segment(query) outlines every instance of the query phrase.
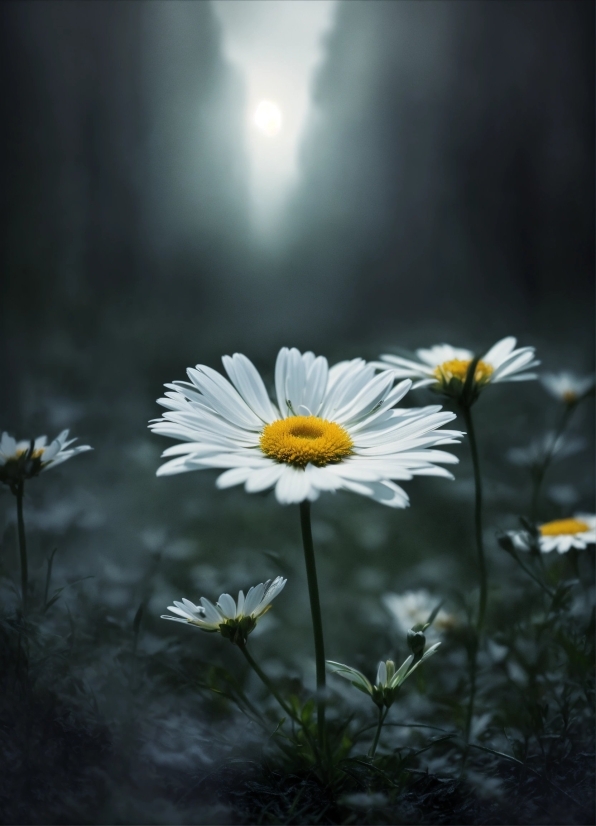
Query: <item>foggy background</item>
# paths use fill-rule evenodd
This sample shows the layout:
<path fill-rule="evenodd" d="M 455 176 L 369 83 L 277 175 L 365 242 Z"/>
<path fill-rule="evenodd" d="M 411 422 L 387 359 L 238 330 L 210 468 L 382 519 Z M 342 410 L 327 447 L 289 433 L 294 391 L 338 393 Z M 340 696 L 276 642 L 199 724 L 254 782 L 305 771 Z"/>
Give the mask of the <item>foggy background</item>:
<path fill-rule="evenodd" d="M 2 5 L 2 225 L 4 422 L 16 428 L 34 384 L 49 382 L 53 392 L 123 397 L 137 381 L 157 387 L 185 366 L 239 349 L 270 362 L 279 345 L 289 344 L 337 355 L 376 355 L 379 347 L 425 345 L 446 337 L 481 348 L 504 334 L 515 334 L 525 343 L 552 342 L 554 359 L 572 343 L 588 366 L 592 354 L 594 129 L 593 4 L 588 2 L 230 2 L 21 2 Z M 284 160 L 275 139 L 259 141 L 247 122 L 254 95 L 281 101 L 291 145 Z M 255 196 L 267 194 L 267 155 L 274 169 L 269 187 L 275 231 L 255 225 Z"/>

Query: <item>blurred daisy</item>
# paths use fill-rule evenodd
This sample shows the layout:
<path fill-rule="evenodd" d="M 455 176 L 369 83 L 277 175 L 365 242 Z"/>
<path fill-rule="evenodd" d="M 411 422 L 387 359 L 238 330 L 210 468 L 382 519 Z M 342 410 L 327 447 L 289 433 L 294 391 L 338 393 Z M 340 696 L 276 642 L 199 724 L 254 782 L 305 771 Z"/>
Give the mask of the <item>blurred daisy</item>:
<path fill-rule="evenodd" d="M 584 549 L 590 544 L 596 544 L 596 515 L 578 514 L 571 518 L 556 520 L 538 526 L 538 532 L 535 539 L 529 531 L 523 530 L 506 531 L 498 542 L 507 550 L 507 543 L 510 542 L 514 550 L 523 551 L 540 551 L 544 553 L 549 553 L 555 550 L 560 554 L 565 553 L 572 548 Z"/>
<path fill-rule="evenodd" d="M 425 588 L 413 591 L 407 591 L 402 594 L 390 593 L 385 594 L 382 599 L 383 603 L 391 615 L 398 630 L 406 636 L 413 627 L 426 625 L 432 613 L 440 602 L 439 598 L 430 594 Z M 432 624 L 425 632 L 426 636 L 431 637 L 436 636 L 438 632 L 446 632 L 457 626 L 458 622 L 456 616 L 440 608 L 434 619 Z"/>
<path fill-rule="evenodd" d="M 468 369 L 475 356 L 471 351 L 444 344 L 427 349 L 417 349 L 418 362 L 390 354 L 382 355 L 376 366 L 382 369 L 392 368 L 397 379 L 411 378 L 415 380 L 414 388 L 430 385 L 436 389 L 456 397 L 460 395 L 464 385 Z M 488 384 L 509 381 L 520 381 L 538 378 L 535 373 L 523 372 L 541 363 L 535 359 L 535 352 L 533 347 L 516 348 L 516 338 L 506 337 L 494 345 L 477 363 L 474 376 L 474 388 L 476 392 Z"/>
<path fill-rule="evenodd" d="M 572 548 L 585 549 L 587 545 L 596 543 L 596 515 L 578 514 L 572 518 L 556 520 L 543 524 L 539 526 L 539 542 L 540 550 L 544 553 L 548 553 L 554 550 L 561 554 L 567 552 Z"/>
<path fill-rule="evenodd" d="M 41 436 L 34 440 L 18 442 L 5 431 L 0 440 L 0 480 L 12 487 L 25 480 L 36 476 L 41 472 L 56 466 L 78 454 L 93 449 L 87 445 L 79 446 L 68 449 L 77 439 L 68 439 L 69 430 L 65 430 L 47 446 L 47 436 Z"/>
<path fill-rule="evenodd" d="M 419 665 L 435 653 L 441 643 L 438 642 L 427 650 L 416 662 L 414 655 L 410 655 L 396 671 L 393 660 L 380 661 L 374 686 L 367 677 L 358 670 L 334 661 L 327 660 L 327 664 L 331 672 L 336 674 L 351 682 L 353 686 L 369 696 L 378 707 L 384 706 L 388 708 L 393 704 L 398 690 L 403 683 L 416 669 Z"/>
<path fill-rule="evenodd" d="M 250 588 L 246 595 L 241 590 L 236 601 L 228 594 L 222 594 L 215 605 L 204 597 L 200 598 L 200 606 L 196 606 L 190 601 L 184 598 L 167 609 L 177 616 L 162 615 L 162 619 L 191 624 L 207 632 L 219 632 L 225 638 L 238 645 L 245 645 L 248 636 L 255 628 L 259 619 L 270 609 L 272 600 L 283 590 L 287 580 L 279 576 L 272 580 L 268 580 Z"/>
<path fill-rule="evenodd" d="M 407 410 L 393 409 L 412 386 L 407 380 L 395 387 L 392 370 L 375 375 L 375 366 L 360 359 L 342 362 L 330 368 L 325 358 L 285 347 L 279 352 L 275 369 L 276 404 L 269 399 L 262 379 L 251 361 L 240 353 L 222 360 L 230 380 L 203 364 L 187 371 L 190 382 L 174 382 L 159 403 L 169 411 L 149 425 L 153 432 L 183 441 L 163 452 L 163 457 L 175 457 L 156 471 L 160 476 L 207 468 L 224 469 L 216 483 L 220 489 L 242 484 L 250 494 L 273 488 L 281 505 L 316 500 L 322 491 L 350 490 L 392 507 L 406 507 L 409 502 L 406 492 L 394 482 L 408 480 L 417 474 L 454 478 L 440 463 L 455 463 L 459 460 L 448 452 L 432 449 L 439 445 L 456 444 L 462 433 L 438 429 L 455 417 L 438 406 Z"/>
<path fill-rule="evenodd" d="M 546 461 L 562 460 L 583 450 L 586 445 L 585 439 L 578 437 L 570 437 L 562 434 L 558 436 L 552 431 L 532 441 L 528 447 L 522 448 L 512 448 L 507 451 L 506 457 L 512 464 L 522 467 L 532 468 L 540 466 Z"/>
<path fill-rule="evenodd" d="M 569 372 L 562 372 L 557 374 L 549 373 L 540 375 L 540 381 L 549 394 L 558 400 L 570 405 L 575 404 L 587 395 L 594 389 L 595 383 L 595 376 L 589 376 L 581 378 Z"/>

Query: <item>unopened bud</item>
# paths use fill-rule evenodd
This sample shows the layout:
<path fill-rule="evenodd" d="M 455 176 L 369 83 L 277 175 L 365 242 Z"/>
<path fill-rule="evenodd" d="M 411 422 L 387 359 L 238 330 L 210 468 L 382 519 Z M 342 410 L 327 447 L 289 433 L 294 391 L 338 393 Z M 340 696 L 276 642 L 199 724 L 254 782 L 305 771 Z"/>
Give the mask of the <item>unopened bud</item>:
<path fill-rule="evenodd" d="M 412 629 L 407 632 L 407 643 L 412 653 L 416 656 L 418 656 L 422 654 L 424 650 L 426 642 L 426 638 L 422 631 L 416 631 Z"/>

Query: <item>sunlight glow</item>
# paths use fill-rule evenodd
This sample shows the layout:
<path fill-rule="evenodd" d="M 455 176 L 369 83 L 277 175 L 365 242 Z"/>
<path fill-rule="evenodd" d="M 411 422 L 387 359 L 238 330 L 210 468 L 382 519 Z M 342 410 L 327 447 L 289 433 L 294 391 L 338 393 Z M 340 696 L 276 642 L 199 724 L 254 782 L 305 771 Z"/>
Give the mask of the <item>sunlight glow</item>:
<path fill-rule="evenodd" d="M 258 105 L 254 115 L 254 123 L 259 130 L 268 137 L 274 137 L 280 132 L 282 125 L 282 111 L 276 103 L 268 100 L 263 100 Z"/>
<path fill-rule="evenodd" d="M 335 0 L 225 0 L 212 0 L 212 5 L 221 24 L 223 53 L 226 60 L 240 72 L 245 94 L 245 145 L 250 177 L 251 219 L 261 238 L 276 238 L 282 222 L 284 204 L 299 178 L 299 147 L 308 120 L 317 114 L 310 95 L 313 76 L 325 55 L 325 35 L 334 26 Z"/>

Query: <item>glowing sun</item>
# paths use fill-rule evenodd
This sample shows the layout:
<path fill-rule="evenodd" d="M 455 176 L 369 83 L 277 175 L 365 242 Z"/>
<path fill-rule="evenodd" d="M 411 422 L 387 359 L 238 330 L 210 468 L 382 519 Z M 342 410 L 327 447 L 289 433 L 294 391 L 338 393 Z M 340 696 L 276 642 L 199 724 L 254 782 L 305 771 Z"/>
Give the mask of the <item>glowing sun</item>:
<path fill-rule="evenodd" d="M 280 132 L 282 125 L 282 112 L 279 106 L 274 102 L 267 100 L 263 100 L 258 105 L 254 114 L 254 123 L 259 130 L 265 135 L 269 137 L 274 137 Z"/>

